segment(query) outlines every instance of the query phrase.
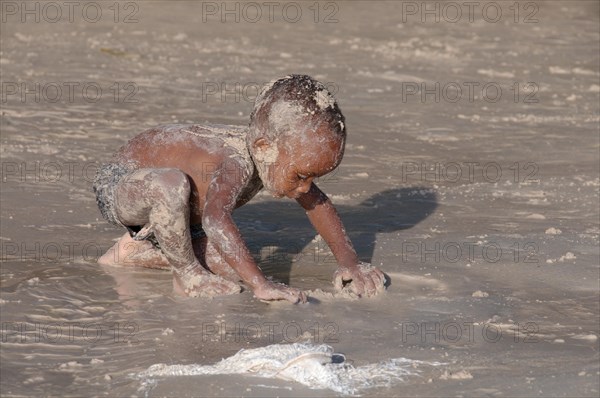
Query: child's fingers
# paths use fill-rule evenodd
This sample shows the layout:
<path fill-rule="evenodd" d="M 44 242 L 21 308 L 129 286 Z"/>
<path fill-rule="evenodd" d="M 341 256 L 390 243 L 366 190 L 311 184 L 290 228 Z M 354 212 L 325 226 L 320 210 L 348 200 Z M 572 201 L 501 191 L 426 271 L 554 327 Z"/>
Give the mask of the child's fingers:
<path fill-rule="evenodd" d="M 343 287 L 344 272 L 339 272 L 339 270 L 335 272 L 334 277 L 334 287 L 336 291 L 341 291 Z"/>
<path fill-rule="evenodd" d="M 306 293 L 298 289 L 291 288 L 285 287 L 279 292 L 281 293 L 277 299 L 286 300 L 294 304 L 301 303 L 305 303 L 308 301 Z"/>
<path fill-rule="evenodd" d="M 300 291 L 299 293 L 298 300 L 297 299 L 296 303 L 306 303 L 308 302 L 308 298 L 306 293 L 304 291 Z"/>
<path fill-rule="evenodd" d="M 294 304 L 301 303 L 305 303 L 307 302 L 307 298 L 306 294 L 302 291 L 295 289 L 289 289 L 285 298 L 287 300 Z"/>
<path fill-rule="evenodd" d="M 385 287 L 386 278 L 384 273 L 380 270 L 376 268 L 375 267 L 374 273 L 377 279 L 376 282 L 377 290 L 383 290 Z"/>
<path fill-rule="evenodd" d="M 369 275 L 362 274 L 360 278 L 355 278 L 352 283 L 354 284 L 356 283 L 357 290 L 360 292 L 359 295 L 369 297 L 373 295 L 375 291 L 375 286 L 372 281 Z"/>
<path fill-rule="evenodd" d="M 385 278 L 382 272 L 376 268 L 373 268 L 367 272 L 362 274 L 362 278 L 364 279 L 364 294 L 369 297 L 376 295 L 379 291 L 383 290 L 384 286 Z"/>
<path fill-rule="evenodd" d="M 368 277 L 372 282 L 374 286 L 375 290 L 375 294 L 379 291 L 383 289 L 385 284 L 385 276 L 382 271 L 377 268 L 373 267 L 368 273 Z"/>
<path fill-rule="evenodd" d="M 344 283 L 351 282 L 349 286 L 352 292 L 358 295 L 362 295 L 364 291 L 364 284 L 358 281 L 357 276 L 352 274 L 349 270 L 345 269 L 341 270 L 337 270 L 335 273 L 334 282 L 334 287 L 336 291 L 342 291 L 344 287 Z"/>
<path fill-rule="evenodd" d="M 356 296 L 361 297 L 365 295 L 365 293 L 364 284 L 356 279 L 353 279 L 349 287 L 352 293 L 354 293 Z"/>
<path fill-rule="evenodd" d="M 282 292 L 285 299 L 293 303 L 297 303 L 299 301 L 300 297 L 300 291 L 292 288 L 286 287 Z"/>
<path fill-rule="evenodd" d="M 353 293 L 359 296 L 363 296 L 370 297 L 375 295 L 380 291 L 384 289 L 385 279 L 385 275 L 378 269 L 374 267 L 368 270 L 352 274 L 349 270 L 336 271 L 334 278 L 334 288 L 338 291 L 342 290 L 345 282 L 351 281 L 349 287 Z"/>

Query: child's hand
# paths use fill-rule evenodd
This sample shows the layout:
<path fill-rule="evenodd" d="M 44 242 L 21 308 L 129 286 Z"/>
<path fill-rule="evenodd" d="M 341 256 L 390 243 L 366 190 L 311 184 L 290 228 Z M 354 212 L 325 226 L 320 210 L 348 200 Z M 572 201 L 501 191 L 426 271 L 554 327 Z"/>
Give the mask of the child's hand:
<path fill-rule="evenodd" d="M 334 274 L 334 286 L 337 291 L 341 291 L 346 284 L 350 283 L 349 288 L 352 292 L 360 297 L 364 296 L 369 297 L 373 296 L 385 289 L 384 285 L 386 280 L 383 272 L 367 263 L 361 262 L 353 267 L 340 266 Z"/>
<path fill-rule="evenodd" d="M 303 303 L 307 303 L 307 295 L 301 290 L 289 287 L 283 284 L 267 281 L 254 290 L 254 295 L 261 300 L 286 300 L 295 304 L 299 302 Z"/>

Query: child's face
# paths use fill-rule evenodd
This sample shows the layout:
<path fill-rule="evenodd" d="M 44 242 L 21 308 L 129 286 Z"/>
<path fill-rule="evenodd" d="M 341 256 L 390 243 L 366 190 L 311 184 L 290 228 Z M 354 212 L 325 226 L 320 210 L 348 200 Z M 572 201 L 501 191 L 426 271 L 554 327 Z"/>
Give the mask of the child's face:
<path fill-rule="evenodd" d="M 310 189 L 313 180 L 330 172 L 338 166 L 342 158 L 344 150 L 344 138 L 325 130 L 319 130 L 299 136 L 290 136 L 280 139 L 276 142 L 267 142 L 259 140 L 254 152 L 257 169 L 265 187 L 274 197 L 280 197 L 297 198 Z"/>

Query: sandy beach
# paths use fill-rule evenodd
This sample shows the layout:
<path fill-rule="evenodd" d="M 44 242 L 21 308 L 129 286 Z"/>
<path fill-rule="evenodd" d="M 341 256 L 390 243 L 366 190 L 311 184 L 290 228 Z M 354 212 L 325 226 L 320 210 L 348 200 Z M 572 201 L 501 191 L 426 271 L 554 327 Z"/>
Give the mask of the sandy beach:
<path fill-rule="evenodd" d="M 362 396 L 447 396 L 597 397 L 600 390 L 600 131 L 600 3 L 596 1 L 439 2 L 363 1 L 272 3 L 168 1 L 94 2 L 2 2 L 0 27 L 1 117 L 0 303 L 1 325 L 0 393 L 4 397 L 43 396 L 256 397 L 337 396 L 341 394 L 279 379 L 232 375 L 174 376 L 156 378 L 150 386 L 134 376 L 158 363 L 211 365 L 242 350 L 299 341 L 329 345 L 355 367 L 401 358 L 415 360 L 411 376 L 356 393 Z M 261 303 L 248 289 L 238 295 L 208 299 L 174 297 L 170 272 L 97 266 L 96 261 L 124 232 L 102 220 L 91 187 L 96 169 L 129 139 L 148 128 L 173 122 L 246 125 L 259 87 L 289 73 L 307 74 L 329 85 L 345 115 L 348 135 L 342 166 L 316 182 L 336 206 L 361 260 L 380 267 L 392 281 L 386 292 L 374 298 L 357 300 L 334 294 L 331 279 L 337 264 L 297 203 L 262 192 L 233 216 L 262 270 L 273 279 L 309 291 L 309 304 Z"/>

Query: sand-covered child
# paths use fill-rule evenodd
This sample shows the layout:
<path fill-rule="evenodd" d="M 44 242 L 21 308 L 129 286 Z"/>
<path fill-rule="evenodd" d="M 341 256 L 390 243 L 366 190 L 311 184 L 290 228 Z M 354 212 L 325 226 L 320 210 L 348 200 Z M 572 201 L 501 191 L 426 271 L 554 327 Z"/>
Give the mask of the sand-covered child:
<path fill-rule="evenodd" d="M 112 224 L 124 227 L 128 230 L 113 247 L 98 260 L 103 264 L 172 269 L 174 290 L 178 293 L 189 296 L 213 296 L 241 292 L 240 281 L 252 290 L 256 297 L 263 300 L 287 300 L 293 302 L 307 302 L 306 294 L 299 290 L 267 279 L 254 260 L 232 218 L 232 211 L 246 203 L 264 187 L 272 196 L 293 198 L 304 208 L 310 221 L 331 249 L 338 263 L 334 276 L 334 286 L 339 290 L 345 286 L 359 296 L 372 296 L 384 289 L 385 276 L 379 269 L 360 262 L 331 201 L 314 183 L 314 179 L 329 173 L 339 165 L 343 157 L 346 135 L 345 120 L 334 98 L 322 83 L 303 75 L 291 75 L 273 82 L 264 88 L 257 97 L 248 127 L 213 125 L 165 125 L 142 132 L 118 150 L 111 161 L 99 169 L 94 184 L 97 202 L 104 218 Z"/>

